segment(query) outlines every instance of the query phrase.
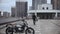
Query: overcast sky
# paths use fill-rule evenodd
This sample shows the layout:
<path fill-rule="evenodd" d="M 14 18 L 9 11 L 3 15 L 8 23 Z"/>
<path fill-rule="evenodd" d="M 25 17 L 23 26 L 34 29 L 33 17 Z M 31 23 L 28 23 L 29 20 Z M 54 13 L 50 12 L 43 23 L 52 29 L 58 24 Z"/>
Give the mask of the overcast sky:
<path fill-rule="evenodd" d="M 15 6 L 15 0 L 0 0 L 0 10 L 6 11 L 10 12 L 11 10 L 11 6 Z M 32 0 L 27 0 L 28 2 L 28 6 L 31 6 L 32 2 Z M 47 0 L 47 3 L 50 3 L 50 0 Z"/>

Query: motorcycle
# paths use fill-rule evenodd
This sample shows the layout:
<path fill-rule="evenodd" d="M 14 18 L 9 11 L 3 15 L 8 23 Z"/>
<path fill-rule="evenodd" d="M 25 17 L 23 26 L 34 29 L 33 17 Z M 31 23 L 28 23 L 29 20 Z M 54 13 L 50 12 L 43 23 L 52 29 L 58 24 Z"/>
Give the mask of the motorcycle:
<path fill-rule="evenodd" d="M 18 33 L 24 33 L 25 31 L 25 34 L 35 34 L 35 30 L 33 28 L 29 27 L 28 26 L 27 22 L 24 20 L 22 20 L 23 24 L 18 24 L 20 23 L 14 24 L 7 24 L 6 27 L 7 27 L 5 32 L 7 33 L 5 34 L 9 34 Z"/>

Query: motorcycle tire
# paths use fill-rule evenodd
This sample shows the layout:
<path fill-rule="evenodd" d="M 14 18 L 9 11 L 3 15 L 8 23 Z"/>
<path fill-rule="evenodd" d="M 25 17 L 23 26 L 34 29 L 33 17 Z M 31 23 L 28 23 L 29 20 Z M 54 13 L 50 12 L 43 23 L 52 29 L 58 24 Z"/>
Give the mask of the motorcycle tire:
<path fill-rule="evenodd" d="M 25 32 L 25 34 L 27 34 L 30 33 L 30 34 L 35 34 L 35 32 L 34 29 L 30 27 L 28 27 Z M 29 30 L 32 30 L 32 31 Z M 33 32 L 32 31 L 33 31 Z M 32 32 L 32 33 L 31 33 Z"/>
<path fill-rule="evenodd" d="M 5 34 L 13 34 L 13 31 L 9 32 L 10 27 L 9 29 L 8 27 L 5 32 L 7 33 Z M 12 30 L 13 29 L 11 29 L 11 30 Z"/>

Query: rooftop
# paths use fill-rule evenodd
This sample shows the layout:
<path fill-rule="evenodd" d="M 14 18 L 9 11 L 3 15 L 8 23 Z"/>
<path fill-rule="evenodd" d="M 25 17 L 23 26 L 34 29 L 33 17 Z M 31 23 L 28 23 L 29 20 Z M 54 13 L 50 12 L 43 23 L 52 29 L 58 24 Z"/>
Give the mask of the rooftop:
<path fill-rule="evenodd" d="M 27 0 L 15 0 L 18 2 L 27 2 Z"/>

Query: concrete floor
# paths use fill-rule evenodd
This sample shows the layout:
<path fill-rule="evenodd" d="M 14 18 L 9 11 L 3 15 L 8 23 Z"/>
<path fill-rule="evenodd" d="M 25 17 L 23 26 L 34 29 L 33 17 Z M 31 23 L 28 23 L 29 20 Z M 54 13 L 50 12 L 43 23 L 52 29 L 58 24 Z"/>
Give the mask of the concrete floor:
<path fill-rule="evenodd" d="M 54 20 L 50 19 L 52 20 L 48 19 L 43 19 L 45 20 L 41 19 L 40 18 L 37 22 L 36 20 L 36 25 L 33 25 L 33 21 L 30 19 L 31 20 L 26 20 L 28 24 L 28 26 L 32 27 L 33 29 L 34 27 L 35 33 L 36 34 L 60 34 L 60 20 Z M 4 29 L 0 29 L 0 34 L 3 33 L 1 34 L 5 34 L 5 27 Z M 13 23 L 20 23 L 20 21 L 16 22 Z"/>

